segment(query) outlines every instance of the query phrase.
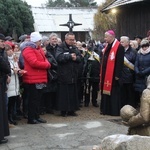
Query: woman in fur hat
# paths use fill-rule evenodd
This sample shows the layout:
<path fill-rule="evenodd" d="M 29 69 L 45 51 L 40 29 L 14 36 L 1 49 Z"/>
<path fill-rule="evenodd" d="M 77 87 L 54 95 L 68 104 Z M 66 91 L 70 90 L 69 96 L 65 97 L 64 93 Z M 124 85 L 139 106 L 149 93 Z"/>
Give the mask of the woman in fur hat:
<path fill-rule="evenodd" d="M 136 60 L 135 63 L 135 67 L 134 69 L 136 74 L 135 77 L 135 82 L 134 86 L 136 93 L 137 105 L 140 101 L 140 98 L 143 91 L 146 87 L 146 80 L 147 78 L 150 74 L 150 45 L 148 40 L 144 39 L 141 42 L 141 47 L 137 54 Z"/>

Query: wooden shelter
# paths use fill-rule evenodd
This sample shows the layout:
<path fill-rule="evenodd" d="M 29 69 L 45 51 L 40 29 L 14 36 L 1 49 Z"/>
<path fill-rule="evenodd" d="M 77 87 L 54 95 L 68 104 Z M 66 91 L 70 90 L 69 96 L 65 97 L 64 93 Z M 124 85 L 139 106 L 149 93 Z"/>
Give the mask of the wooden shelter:
<path fill-rule="evenodd" d="M 116 27 L 116 35 L 119 37 L 123 35 L 129 36 L 130 38 L 131 39 L 132 39 L 137 35 L 144 37 L 146 37 L 147 31 L 150 30 L 150 0 L 116 0 L 101 10 L 101 11 L 106 13 L 110 13 L 114 12 L 112 10 L 116 9 L 116 13 L 113 15 L 116 15 L 117 26 Z"/>

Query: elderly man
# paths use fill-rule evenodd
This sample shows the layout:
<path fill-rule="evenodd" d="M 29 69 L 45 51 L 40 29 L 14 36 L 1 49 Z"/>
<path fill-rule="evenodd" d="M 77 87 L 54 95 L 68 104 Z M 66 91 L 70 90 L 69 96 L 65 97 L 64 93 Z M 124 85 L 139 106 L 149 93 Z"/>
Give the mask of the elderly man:
<path fill-rule="evenodd" d="M 130 40 L 129 37 L 125 36 L 121 36 L 120 38 L 120 42 L 121 44 L 124 48 L 125 53 L 124 60 L 124 64 L 122 73 L 121 82 L 122 83 L 121 90 L 121 96 L 122 106 L 129 104 L 130 105 L 134 107 L 136 107 L 135 104 L 136 104 L 135 99 L 135 93 L 133 85 L 135 77 L 134 68 L 134 67 L 136 56 L 137 51 L 131 48 L 130 44 Z"/>
<path fill-rule="evenodd" d="M 101 113 L 105 115 L 119 116 L 120 114 L 121 103 L 120 92 L 120 80 L 123 67 L 124 57 L 124 49 L 120 43 L 115 37 L 115 35 L 114 31 L 110 30 L 109 29 L 106 33 L 105 31 L 105 40 L 107 44 L 104 50 L 102 55 L 100 79 L 101 79 L 100 83 L 101 93 L 101 103 L 100 110 L 101 108 Z"/>
<path fill-rule="evenodd" d="M 77 116 L 78 115 L 74 112 L 78 109 L 78 96 L 77 89 L 78 67 L 79 63 L 81 60 L 81 56 L 79 50 L 74 46 L 75 36 L 73 33 L 67 33 L 65 36 L 65 41 L 57 47 L 56 58 L 56 59 L 58 63 L 58 78 L 57 101 L 57 109 L 61 111 L 61 115 L 65 117 L 65 116 L 69 115 L 73 116 Z"/>

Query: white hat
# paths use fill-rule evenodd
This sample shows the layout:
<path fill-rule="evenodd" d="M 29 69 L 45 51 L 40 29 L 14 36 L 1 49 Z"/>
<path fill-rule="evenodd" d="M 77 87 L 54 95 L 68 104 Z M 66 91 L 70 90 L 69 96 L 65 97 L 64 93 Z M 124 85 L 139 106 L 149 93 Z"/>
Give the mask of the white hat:
<path fill-rule="evenodd" d="M 30 41 L 35 42 L 39 41 L 43 38 L 42 37 L 39 32 L 32 32 L 30 36 Z"/>

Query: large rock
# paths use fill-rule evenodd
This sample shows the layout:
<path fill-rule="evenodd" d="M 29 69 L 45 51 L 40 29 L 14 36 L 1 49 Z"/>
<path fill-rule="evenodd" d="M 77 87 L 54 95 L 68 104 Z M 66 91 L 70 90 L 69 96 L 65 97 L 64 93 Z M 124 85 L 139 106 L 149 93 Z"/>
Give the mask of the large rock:
<path fill-rule="evenodd" d="M 148 136 L 143 136 L 135 135 L 131 136 L 127 135 L 117 134 L 118 135 L 114 135 L 106 137 L 103 139 L 101 145 L 99 149 L 102 150 L 150 150 L 150 137 Z"/>

